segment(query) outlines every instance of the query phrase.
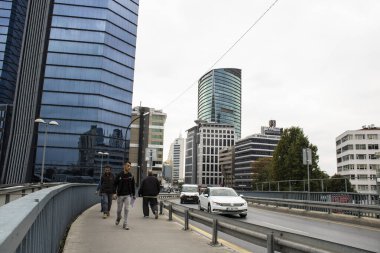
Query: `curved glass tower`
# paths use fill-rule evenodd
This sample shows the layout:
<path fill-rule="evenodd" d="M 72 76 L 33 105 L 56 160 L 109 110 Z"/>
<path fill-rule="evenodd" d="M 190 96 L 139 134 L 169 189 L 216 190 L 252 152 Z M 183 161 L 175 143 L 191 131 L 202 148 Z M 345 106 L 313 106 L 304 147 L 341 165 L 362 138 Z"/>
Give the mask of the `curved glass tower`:
<path fill-rule="evenodd" d="M 235 127 L 236 135 L 237 139 L 240 139 L 241 133 L 241 69 L 229 68 L 223 68 L 221 69 L 216 69 L 212 70 L 201 77 L 198 82 L 198 119 L 212 122 L 230 124 Z"/>
<path fill-rule="evenodd" d="M 14 116 L 12 123 L 11 136 L 14 140 L 7 150 L 7 183 L 27 181 L 33 175 L 39 178 L 43 162 L 43 150 L 47 136 L 44 168 L 45 179 L 55 181 L 90 182 L 99 180 L 102 165 L 111 164 L 114 173 L 122 169 L 123 158 L 128 152 L 123 144 L 128 143 L 124 135 L 131 120 L 135 54 L 139 0 L 34 0 L 28 2 L 28 15 L 26 19 L 26 34 L 23 42 L 21 63 L 22 67 L 19 71 L 19 78 L 16 85 Z M 37 118 L 43 118 L 46 122 L 57 121 L 59 126 L 47 126 L 45 135 L 45 124 L 36 125 L 33 120 Z"/>

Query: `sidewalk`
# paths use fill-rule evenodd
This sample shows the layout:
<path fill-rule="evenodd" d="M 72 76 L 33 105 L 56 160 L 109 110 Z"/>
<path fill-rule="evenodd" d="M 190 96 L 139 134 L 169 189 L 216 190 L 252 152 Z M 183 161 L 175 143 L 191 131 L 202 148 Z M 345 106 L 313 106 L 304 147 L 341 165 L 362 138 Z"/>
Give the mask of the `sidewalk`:
<path fill-rule="evenodd" d="M 63 253 L 80 253 L 87 252 L 96 253 L 141 252 L 153 253 L 151 252 L 172 253 L 185 252 L 208 253 L 235 252 L 223 246 L 217 247 L 213 247 L 207 244 L 211 241 L 200 234 L 193 231 L 183 231 L 183 226 L 173 221 L 168 221 L 167 215 L 160 215 L 156 221 L 151 213 L 149 218 L 143 218 L 142 209 L 142 198 L 137 198 L 134 208 L 129 211 L 128 225 L 131 230 L 126 230 L 122 229 L 122 219 L 118 226 L 115 225 L 116 211 L 116 201 L 113 202 L 110 218 L 103 219 L 100 210 L 100 203 L 85 211 L 72 225 L 68 234 Z"/>

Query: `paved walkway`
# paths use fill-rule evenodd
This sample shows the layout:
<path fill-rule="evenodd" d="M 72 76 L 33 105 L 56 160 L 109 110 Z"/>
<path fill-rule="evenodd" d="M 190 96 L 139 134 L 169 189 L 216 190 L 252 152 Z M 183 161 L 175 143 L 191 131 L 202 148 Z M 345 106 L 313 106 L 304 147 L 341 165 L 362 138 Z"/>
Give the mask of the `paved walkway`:
<path fill-rule="evenodd" d="M 142 199 L 138 198 L 134 207 L 130 211 L 128 221 L 129 231 L 122 229 L 122 219 L 118 226 L 115 225 L 116 209 L 116 201 L 113 202 L 111 216 L 104 220 L 100 211 L 100 203 L 85 211 L 72 225 L 68 234 L 63 253 L 81 253 L 85 252 L 92 253 L 104 253 L 133 252 L 150 253 L 154 252 L 167 253 L 189 252 L 204 253 L 208 253 L 235 252 L 225 246 L 217 247 L 213 247 L 208 244 L 211 240 L 193 231 L 186 231 L 182 230 L 183 226 L 174 221 L 168 221 L 167 215 L 160 215 L 156 221 L 151 213 L 150 218 L 143 218 L 142 209 Z"/>

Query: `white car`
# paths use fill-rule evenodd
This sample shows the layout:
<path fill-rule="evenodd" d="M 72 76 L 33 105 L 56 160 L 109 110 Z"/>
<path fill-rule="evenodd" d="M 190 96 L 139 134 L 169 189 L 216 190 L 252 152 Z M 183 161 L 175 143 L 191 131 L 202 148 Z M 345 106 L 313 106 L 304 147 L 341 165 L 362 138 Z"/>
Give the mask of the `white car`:
<path fill-rule="evenodd" d="M 199 201 L 199 198 L 198 185 L 192 184 L 184 184 L 183 186 L 182 184 L 182 189 L 180 195 L 180 203 L 182 204 L 188 202 L 195 203 L 196 205 Z"/>
<path fill-rule="evenodd" d="M 199 210 L 206 210 L 210 213 L 225 214 L 239 214 L 242 218 L 247 216 L 248 206 L 246 201 L 240 196 L 236 193 L 234 189 L 226 187 L 209 187 L 199 196 Z"/>

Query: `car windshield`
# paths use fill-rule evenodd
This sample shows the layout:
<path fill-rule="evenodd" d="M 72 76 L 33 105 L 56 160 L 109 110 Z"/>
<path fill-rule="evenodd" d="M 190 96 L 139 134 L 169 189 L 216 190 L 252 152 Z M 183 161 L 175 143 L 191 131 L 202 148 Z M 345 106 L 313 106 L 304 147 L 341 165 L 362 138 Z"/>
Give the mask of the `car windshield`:
<path fill-rule="evenodd" d="M 232 189 L 228 188 L 224 188 L 220 189 L 211 189 L 210 192 L 210 196 L 238 196 L 236 192 Z"/>
<path fill-rule="evenodd" d="M 198 187 L 185 186 L 182 188 L 182 192 L 198 192 Z"/>

